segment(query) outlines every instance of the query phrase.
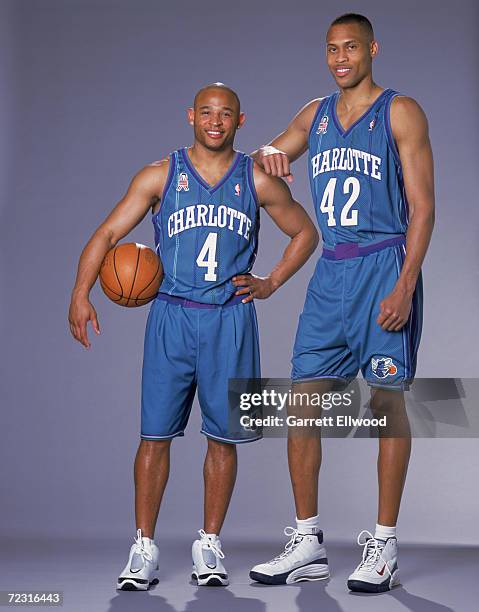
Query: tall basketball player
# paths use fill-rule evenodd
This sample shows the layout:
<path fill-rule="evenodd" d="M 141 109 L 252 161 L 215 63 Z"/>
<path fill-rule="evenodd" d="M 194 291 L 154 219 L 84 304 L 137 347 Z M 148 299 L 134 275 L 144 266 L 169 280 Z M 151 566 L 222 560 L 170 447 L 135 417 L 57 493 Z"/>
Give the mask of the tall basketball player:
<path fill-rule="evenodd" d="M 324 249 L 308 288 L 305 304 L 299 322 L 292 360 L 292 384 L 297 392 L 324 392 L 331 388 L 331 380 L 350 381 L 360 370 L 371 387 L 371 409 L 378 414 L 385 414 L 393 422 L 392 435 L 380 436 L 378 463 L 379 497 L 377 522 L 374 534 L 362 531 L 357 542 L 364 546 L 361 561 L 347 582 L 353 591 L 382 592 L 399 583 L 396 526 L 411 444 L 403 392 L 414 378 L 422 321 L 422 285 L 420 272 L 434 225 L 433 163 L 426 118 L 416 101 L 374 83 L 371 65 L 379 50 L 370 21 L 361 15 L 347 14 L 333 21 L 327 33 L 326 48 L 327 64 L 340 91 L 307 103 L 283 133 L 253 155 L 269 174 L 291 179 L 290 164 L 307 151 L 310 182 Z M 298 580 L 326 578 L 330 572 L 319 523 L 317 501 L 321 448 L 320 435 L 289 435 L 288 453 L 298 526 L 287 533 L 292 536 L 284 552 L 272 561 L 253 567 L 250 578 L 265 583 L 290 583 Z"/>
<path fill-rule="evenodd" d="M 158 548 L 153 539 L 158 513 L 168 477 L 170 445 L 173 438 L 183 435 L 197 388 L 202 412 L 202 432 L 207 437 L 208 448 L 204 465 L 205 492 L 203 529 L 192 547 L 194 577 L 199 585 L 228 585 L 219 535 L 226 514 L 235 481 L 237 460 L 235 445 L 259 439 L 260 433 L 236 427 L 228 415 L 228 378 L 257 378 L 261 375 L 257 324 L 253 299 L 266 299 L 302 266 L 317 246 L 318 235 L 310 219 L 282 180 L 268 175 L 249 157 L 233 149 L 235 134 L 245 121 L 237 94 L 220 83 L 200 89 L 188 114 L 189 123 L 194 127 L 194 146 L 173 151 L 167 158 L 143 168 L 134 178 L 126 194 L 91 238 L 81 256 L 70 308 L 69 318 L 72 335 L 88 349 L 87 322 L 99 333 L 98 317 L 88 298 L 105 254 L 152 210 L 156 247 L 164 267 L 164 278 L 157 298 L 151 306 L 146 329 L 142 385 L 141 440 L 135 462 L 135 502 L 137 534 L 126 565 L 118 579 L 118 589 L 147 590 L 155 578 L 158 567 Z M 260 206 L 291 239 L 283 256 L 269 276 L 262 278 L 249 274 L 256 256 Z"/>

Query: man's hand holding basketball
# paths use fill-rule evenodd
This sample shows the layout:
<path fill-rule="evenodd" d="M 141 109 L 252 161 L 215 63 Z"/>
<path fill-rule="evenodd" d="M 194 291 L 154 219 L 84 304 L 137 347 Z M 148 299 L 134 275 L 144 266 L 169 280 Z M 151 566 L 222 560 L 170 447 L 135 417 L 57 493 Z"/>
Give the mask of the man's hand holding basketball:
<path fill-rule="evenodd" d="M 80 297 L 73 295 L 69 310 L 69 314 L 68 318 L 70 326 L 70 330 L 74 338 L 84 345 L 88 349 L 91 345 L 88 338 L 87 329 L 87 322 L 91 321 L 93 329 L 98 336 L 101 333 L 96 311 L 88 298 Z"/>
<path fill-rule="evenodd" d="M 261 277 L 250 274 L 246 274 L 233 277 L 232 281 L 235 287 L 241 287 L 234 295 L 241 295 L 245 294 L 247 297 L 241 301 L 246 304 L 254 299 L 265 299 L 271 296 L 275 289 L 273 282 L 270 277 Z"/>

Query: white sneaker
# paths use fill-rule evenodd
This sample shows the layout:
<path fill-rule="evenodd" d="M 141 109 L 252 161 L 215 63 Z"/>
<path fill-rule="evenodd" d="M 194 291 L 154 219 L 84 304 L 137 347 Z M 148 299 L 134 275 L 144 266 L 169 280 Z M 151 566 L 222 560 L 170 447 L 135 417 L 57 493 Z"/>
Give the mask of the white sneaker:
<path fill-rule="evenodd" d="M 359 535 L 357 540 L 359 545 L 364 545 L 362 559 L 360 563 L 355 570 L 349 577 L 347 582 L 348 588 L 353 591 L 379 593 L 387 591 L 400 583 L 397 561 L 397 539 L 392 537 L 385 540 L 375 539 L 369 531 L 363 530 Z M 364 533 L 366 538 L 362 539 Z"/>
<path fill-rule="evenodd" d="M 309 581 L 327 579 L 330 575 L 326 551 L 323 542 L 323 532 L 320 530 L 315 533 L 299 533 L 297 529 L 292 527 L 287 527 L 283 530 L 285 535 L 290 536 L 290 540 L 286 544 L 284 552 L 267 563 L 257 565 L 252 568 L 249 575 L 252 580 L 267 584 L 291 584 L 301 581 Z"/>
<path fill-rule="evenodd" d="M 158 569 L 159 549 L 153 540 L 147 537 L 142 537 L 141 529 L 138 529 L 136 539 L 131 547 L 128 562 L 118 579 L 117 585 L 117 589 L 124 590 L 148 590 L 149 586 L 153 584 L 157 584 L 158 580 L 155 576 Z"/>
<path fill-rule="evenodd" d="M 227 586 L 229 582 L 227 573 L 223 565 L 222 560 L 225 556 L 221 549 L 221 541 L 215 534 L 206 534 L 202 528 L 198 533 L 200 534 L 200 539 L 193 542 L 192 549 L 193 569 L 192 570 L 192 579 L 196 580 L 198 586 Z"/>

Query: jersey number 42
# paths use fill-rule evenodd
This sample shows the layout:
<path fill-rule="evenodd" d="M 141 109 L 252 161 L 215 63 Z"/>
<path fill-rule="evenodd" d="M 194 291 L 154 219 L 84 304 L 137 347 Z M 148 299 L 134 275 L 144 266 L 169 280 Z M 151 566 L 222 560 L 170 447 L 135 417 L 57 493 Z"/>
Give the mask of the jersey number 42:
<path fill-rule="evenodd" d="M 358 211 L 351 209 L 360 195 L 360 181 L 355 177 L 348 177 L 343 184 L 343 194 L 349 197 L 341 210 L 340 221 L 341 226 L 354 226 L 358 225 Z M 334 216 L 334 200 L 337 178 L 331 178 L 328 182 L 323 194 L 320 206 L 320 210 L 328 215 L 327 226 L 336 226 L 336 220 Z"/>

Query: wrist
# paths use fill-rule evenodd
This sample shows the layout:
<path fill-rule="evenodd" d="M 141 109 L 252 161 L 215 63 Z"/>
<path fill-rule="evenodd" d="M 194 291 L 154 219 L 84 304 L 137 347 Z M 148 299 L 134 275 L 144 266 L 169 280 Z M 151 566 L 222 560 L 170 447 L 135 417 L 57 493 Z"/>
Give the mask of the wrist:
<path fill-rule="evenodd" d="M 397 282 L 396 287 L 411 298 L 414 293 L 416 286 L 417 279 L 407 278 L 402 278 L 400 277 Z"/>
<path fill-rule="evenodd" d="M 88 300 L 89 298 L 89 290 L 85 288 L 81 287 L 74 287 L 72 291 L 72 301 L 75 300 Z"/>
<path fill-rule="evenodd" d="M 272 293 L 276 291 L 281 285 L 282 283 L 278 280 L 280 279 L 275 278 L 272 276 L 268 277 L 268 278 L 272 292 Z"/>

